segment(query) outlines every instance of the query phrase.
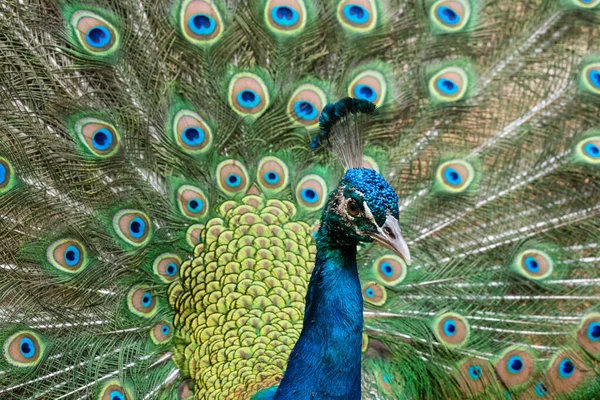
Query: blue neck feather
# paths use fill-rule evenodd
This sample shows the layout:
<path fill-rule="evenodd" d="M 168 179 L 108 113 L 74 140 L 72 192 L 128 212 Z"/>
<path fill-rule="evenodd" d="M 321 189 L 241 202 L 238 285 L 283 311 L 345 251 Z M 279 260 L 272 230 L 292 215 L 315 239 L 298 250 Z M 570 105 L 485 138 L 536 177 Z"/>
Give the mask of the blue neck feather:
<path fill-rule="evenodd" d="M 303 330 L 289 358 L 287 370 L 275 396 L 276 400 L 330 399 L 359 400 L 361 396 L 361 350 L 363 319 L 363 302 L 357 268 L 355 245 L 345 246 L 326 242 L 324 235 L 319 235 L 315 267 L 309 284 L 306 302 Z"/>

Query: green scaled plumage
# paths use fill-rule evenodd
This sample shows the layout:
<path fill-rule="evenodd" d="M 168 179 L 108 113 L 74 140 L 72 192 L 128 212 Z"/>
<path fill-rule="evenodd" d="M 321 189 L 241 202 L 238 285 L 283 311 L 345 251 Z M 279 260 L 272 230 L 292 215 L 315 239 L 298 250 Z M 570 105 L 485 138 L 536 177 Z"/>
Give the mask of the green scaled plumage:
<path fill-rule="evenodd" d="M 345 172 L 328 151 L 310 151 L 311 140 L 319 131 L 319 114 L 326 104 L 348 96 L 372 101 L 379 109 L 361 129 L 363 166 L 380 172 L 398 194 L 401 226 L 414 262 L 410 264 L 378 244 L 362 243 L 357 256 L 364 308 L 362 399 L 591 399 L 599 392 L 600 354 L 600 52 L 600 0 L 405 0 L 117 1 L 6 1 L 0 10 L 0 398 L 185 399 L 249 399 L 256 394 L 269 398 L 286 370 L 289 356 L 303 327 L 308 284 L 315 265 L 316 239 L 323 207 Z"/>

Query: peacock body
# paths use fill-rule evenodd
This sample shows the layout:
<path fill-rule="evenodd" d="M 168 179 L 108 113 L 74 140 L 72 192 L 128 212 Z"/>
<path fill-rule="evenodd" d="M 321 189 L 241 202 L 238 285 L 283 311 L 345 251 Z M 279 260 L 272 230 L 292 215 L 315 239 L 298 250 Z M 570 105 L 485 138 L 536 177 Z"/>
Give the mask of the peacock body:
<path fill-rule="evenodd" d="M 6 0 L 0 9 L 0 398 L 135 400 L 157 399 L 595 399 L 600 391 L 600 262 L 600 56 L 600 0 L 370 0 L 134 1 Z"/>

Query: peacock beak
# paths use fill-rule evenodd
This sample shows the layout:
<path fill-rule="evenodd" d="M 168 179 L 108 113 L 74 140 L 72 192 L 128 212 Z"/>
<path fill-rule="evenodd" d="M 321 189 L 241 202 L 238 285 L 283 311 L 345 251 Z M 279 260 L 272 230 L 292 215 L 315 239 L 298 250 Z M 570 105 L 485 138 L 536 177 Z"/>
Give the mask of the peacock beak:
<path fill-rule="evenodd" d="M 374 240 L 386 248 L 394 252 L 405 261 L 407 265 L 410 265 L 411 261 L 410 253 L 407 244 L 402 236 L 398 220 L 392 216 L 388 215 L 383 227 L 378 227 L 378 232 L 368 234 L 374 239 Z"/>

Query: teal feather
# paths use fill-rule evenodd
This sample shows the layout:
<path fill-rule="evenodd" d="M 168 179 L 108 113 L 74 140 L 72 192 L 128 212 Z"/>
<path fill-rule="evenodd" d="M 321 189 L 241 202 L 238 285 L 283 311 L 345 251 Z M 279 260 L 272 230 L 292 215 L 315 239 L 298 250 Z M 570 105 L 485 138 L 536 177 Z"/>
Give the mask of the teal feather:
<path fill-rule="evenodd" d="M 599 0 L 418 0 L 354 0 L 174 1 L 170 2 L 106 0 L 87 2 L 49 0 L 44 2 L 4 2 L 0 14 L 0 397 L 5 398 L 128 398 L 302 398 L 299 393 L 325 398 L 416 399 L 515 398 L 594 398 L 599 391 L 600 327 L 599 291 L 600 113 Z M 371 239 L 390 217 L 399 219 L 398 230 L 410 248 L 409 262 Z M 355 121 L 360 131 L 360 144 L 341 155 L 329 152 L 328 136 L 353 133 Z M 347 250 L 345 263 L 326 264 L 335 252 L 332 243 Z M 370 115 L 364 120 L 335 111 L 328 103 Z M 350 324 L 336 323 L 340 310 L 348 311 Z M 379 173 L 353 169 L 362 165 Z"/>

